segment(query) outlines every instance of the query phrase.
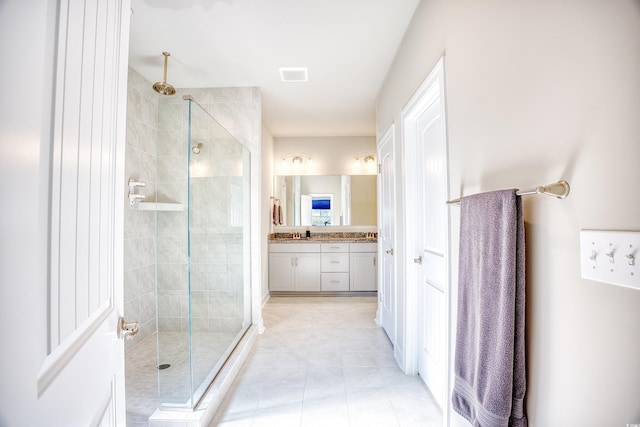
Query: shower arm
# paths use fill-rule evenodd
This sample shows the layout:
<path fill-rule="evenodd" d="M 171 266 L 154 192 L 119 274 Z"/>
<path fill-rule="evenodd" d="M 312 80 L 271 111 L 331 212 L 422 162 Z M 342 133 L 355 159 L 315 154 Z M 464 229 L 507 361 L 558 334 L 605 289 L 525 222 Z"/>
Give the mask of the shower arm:
<path fill-rule="evenodd" d="M 168 58 L 170 55 L 171 54 L 167 52 L 163 52 L 164 58 L 164 65 L 163 82 L 161 83 L 166 84 L 167 80 L 167 74 L 168 62 Z"/>

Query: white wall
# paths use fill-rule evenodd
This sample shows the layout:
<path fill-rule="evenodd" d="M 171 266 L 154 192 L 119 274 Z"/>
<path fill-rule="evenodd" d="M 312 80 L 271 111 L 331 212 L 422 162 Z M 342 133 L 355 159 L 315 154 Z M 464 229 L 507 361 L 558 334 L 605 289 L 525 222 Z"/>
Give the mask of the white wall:
<path fill-rule="evenodd" d="M 375 156 L 376 150 L 375 136 L 360 136 L 352 137 L 336 136 L 334 137 L 297 137 L 275 138 L 274 155 L 274 167 L 276 175 L 338 175 L 342 174 L 349 175 L 376 175 L 376 169 L 367 167 L 363 164 L 357 169 L 354 165 L 355 157 L 365 153 Z M 291 167 L 283 168 L 280 160 L 287 155 L 288 164 L 291 165 L 291 155 L 294 155 L 304 153 L 312 157 L 314 166 L 310 169 L 305 166 L 294 172 Z"/>
<path fill-rule="evenodd" d="M 640 291 L 580 279 L 579 229 L 640 230 L 638 183 L 640 179 L 640 1 L 634 0 L 609 0 L 514 2 L 503 0 L 480 2 L 457 0 L 424 0 L 418 8 L 377 101 L 377 130 L 381 135 L 392 122 L 400 124 L 400 111 L 443 53 L 445 62 L 451 196 L 503 188 L 527 188 L 565 178 L 573 188 L 566 201 L 531 195 L 524 199 L 527 246 L 528 376 L 527 410 L 531 427 L 581 424 L 585 426 L 621 425 L 640 420 L 640 331 Z M 459 213 L 455 208 L 452 212 L 452 240 L 454 277 L 456 281 Z M 400 238 L 407 233 L 399 215 Z M 396 141 L 402 141 L 401 126 L 396 126 Z M 398 286 L 403 293 L 403 275 L 399 271 Z M 453 425 L 465 425 L 455 416 Z M 402 207 L 401 187 L 397 193 Z"/>

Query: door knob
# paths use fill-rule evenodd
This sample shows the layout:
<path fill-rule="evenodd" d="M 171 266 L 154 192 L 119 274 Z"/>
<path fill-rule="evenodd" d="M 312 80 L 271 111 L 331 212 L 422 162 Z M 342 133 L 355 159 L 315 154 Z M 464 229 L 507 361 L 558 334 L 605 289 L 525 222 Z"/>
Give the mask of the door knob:
<path fill-rule="evenodd" d="M 423 261 L 423 257 L 422 256 L 418 256 L 420 257 L 414 258 L 414 263 L 421 265 L 422 265 Z"/>
<path fill-rule="evenodd" d="M 393 255 L 394 251 L 393 253 L 393 248 L 386 250 L 385 252 L 390 255 Z"/>
<path fill-rule="evenodd" d="M 127 323 L 123 317 L 120 317 L 118 321 L 117 334 L 119 339 L 125 339 L 129 340 L 133 338 L 138 332 L 139 326 L 138 322 L 133 322 Z"/>

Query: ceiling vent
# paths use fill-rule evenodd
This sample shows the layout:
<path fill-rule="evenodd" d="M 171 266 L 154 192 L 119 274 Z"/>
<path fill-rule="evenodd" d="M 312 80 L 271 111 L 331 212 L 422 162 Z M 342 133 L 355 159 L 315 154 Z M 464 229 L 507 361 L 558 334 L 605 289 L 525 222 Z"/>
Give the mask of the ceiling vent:
<path fill-rule="evenodd" d="M 280 67 L 279 69 L 281 78 L 283 82 L 308 82 L 308 69 L 305 67 Z"/>

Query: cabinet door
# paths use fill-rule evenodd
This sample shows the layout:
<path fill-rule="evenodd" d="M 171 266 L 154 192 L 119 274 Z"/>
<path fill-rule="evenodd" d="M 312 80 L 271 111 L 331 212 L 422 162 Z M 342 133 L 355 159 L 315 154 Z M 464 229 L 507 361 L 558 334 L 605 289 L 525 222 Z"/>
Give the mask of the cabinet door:
<path fill-rule="evenodd" d="M 295 266 L 294 273 L 294 286 L 296 291 L 320 291 L 320 254 L 316 253 L 299 253 L 294 255 L 295 258 L 294 262 Z"/>
<path fill-rule="evenodd" d="M 376 253 L 350 253 L 350 291 L 373 291 L 377 290 L 376 271 Z"/>
<path fill-rule="evenodd" d="M 289 253 L 271 253 L 269 256 L 269 287 L 271 291 L 294 291 L 294 284 L 293 280 L 294 264 L 295 259 L 293 254 Z"/>

